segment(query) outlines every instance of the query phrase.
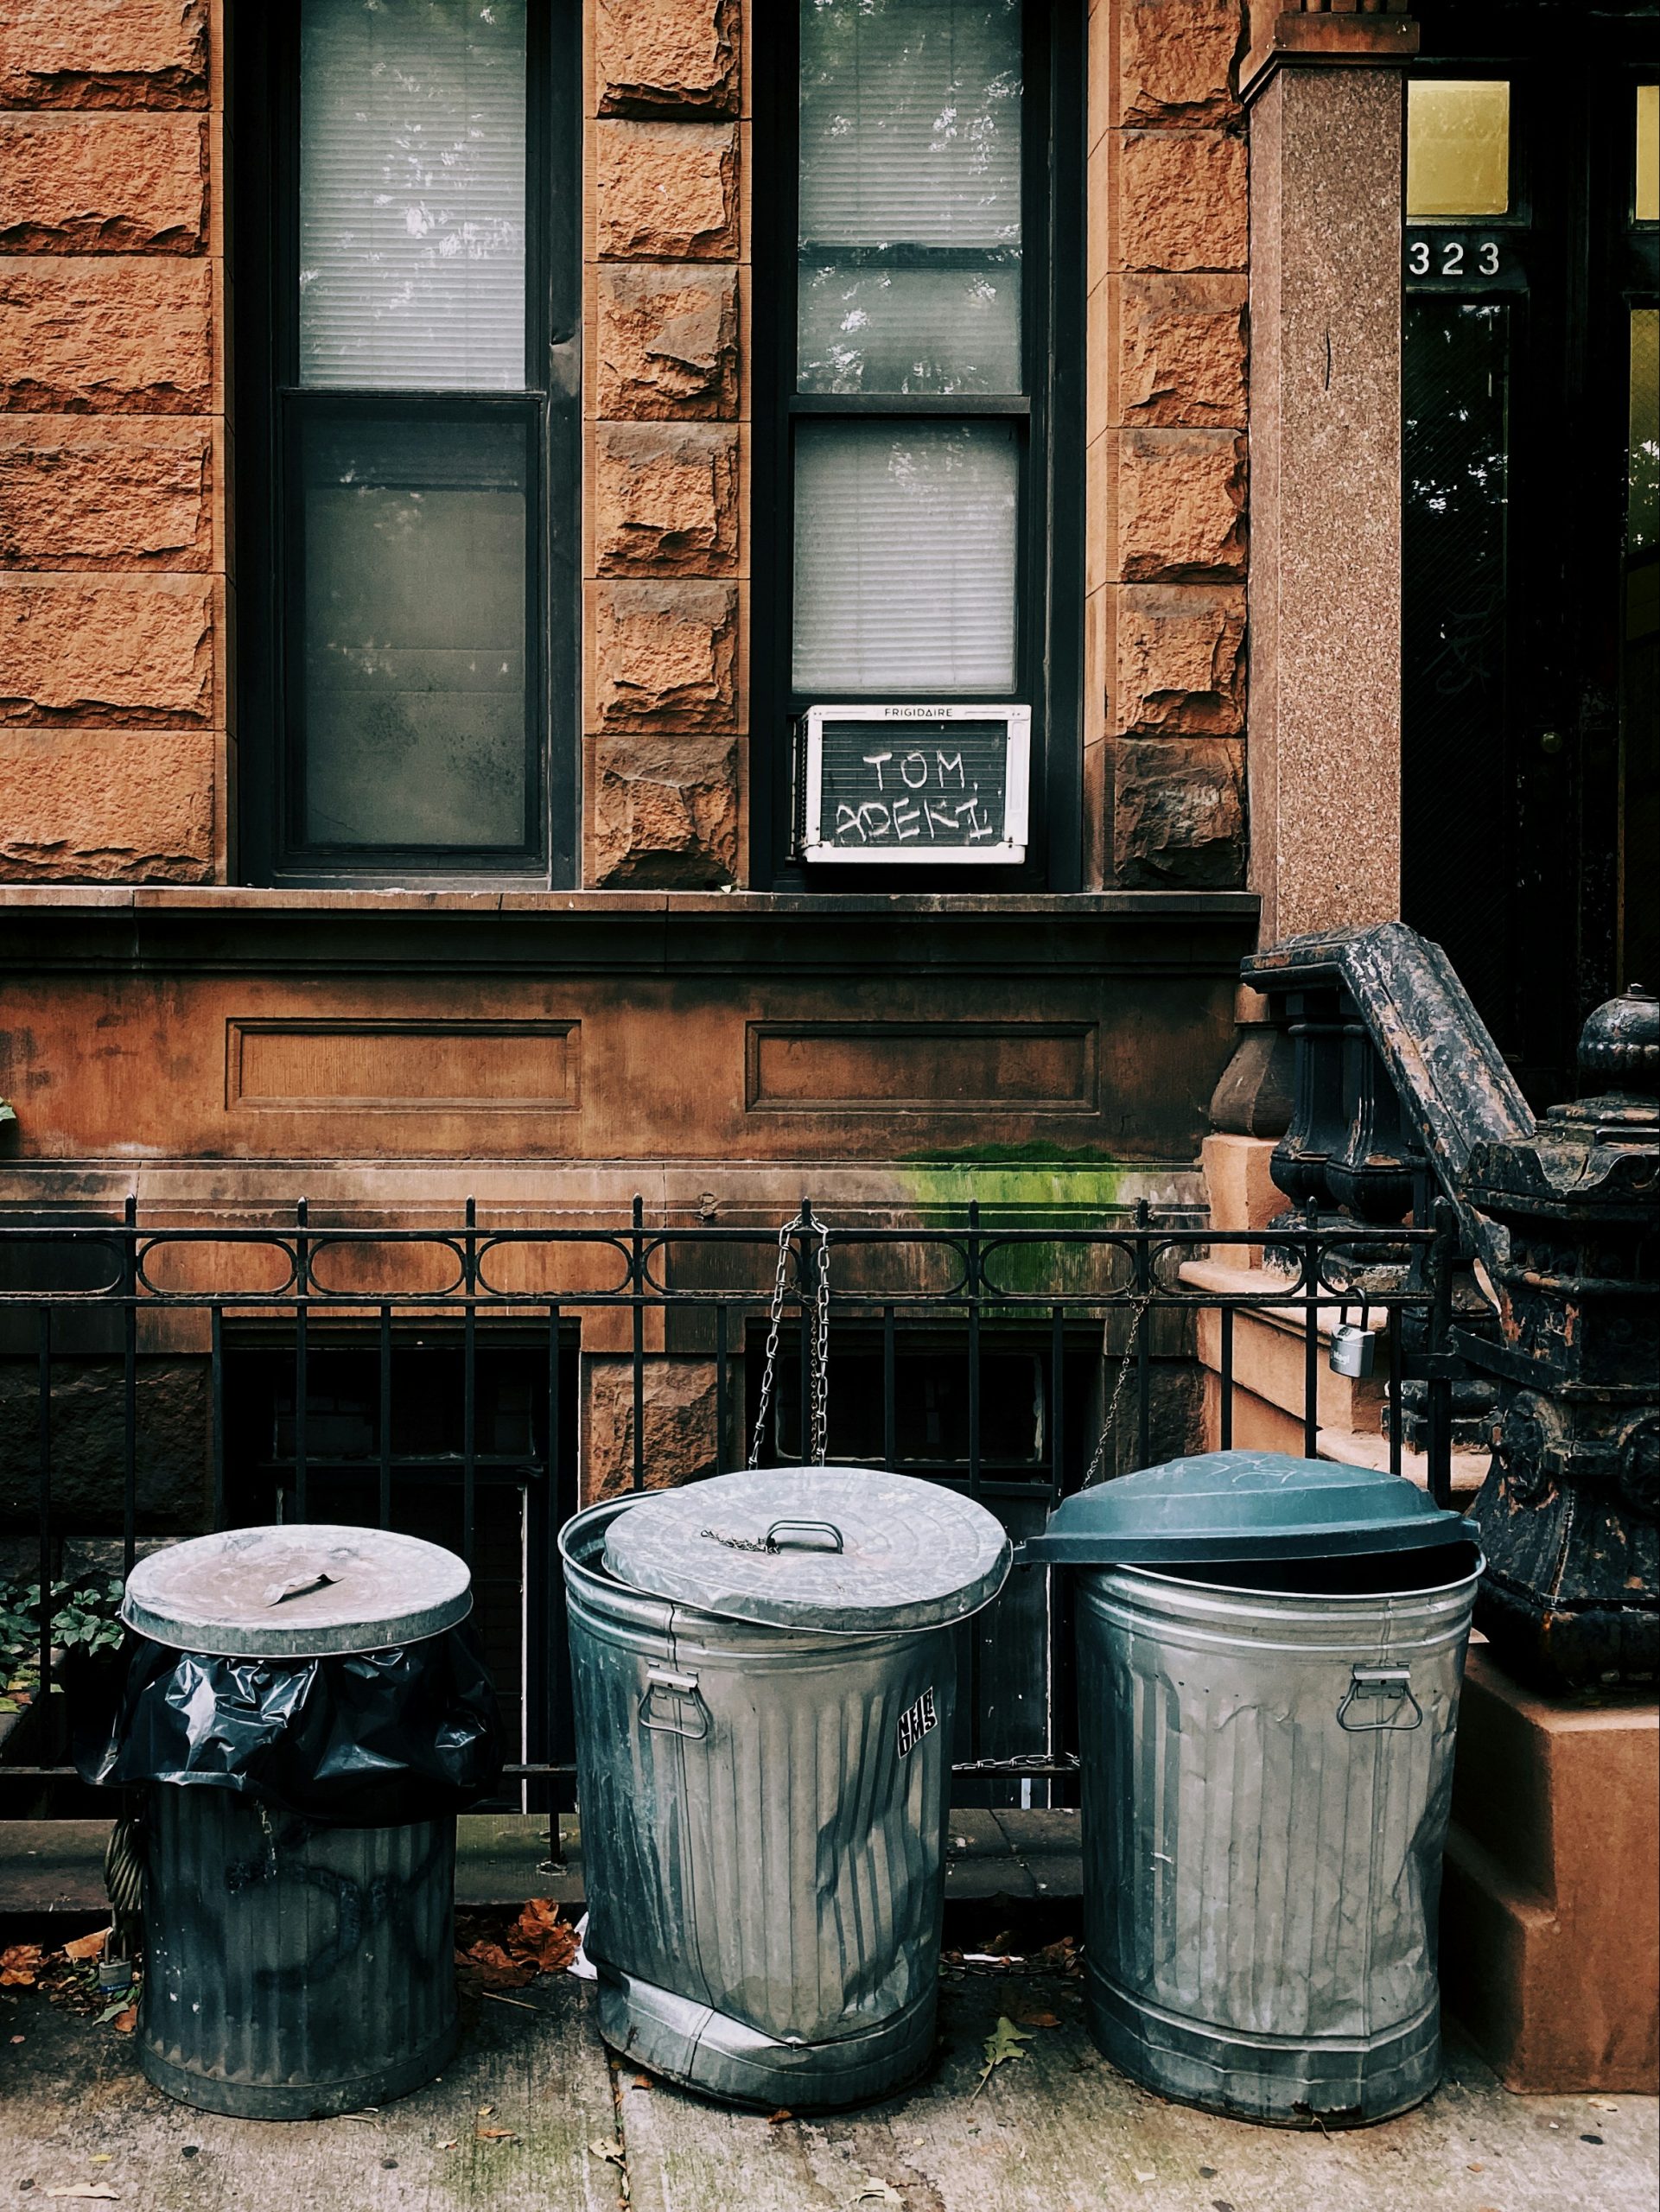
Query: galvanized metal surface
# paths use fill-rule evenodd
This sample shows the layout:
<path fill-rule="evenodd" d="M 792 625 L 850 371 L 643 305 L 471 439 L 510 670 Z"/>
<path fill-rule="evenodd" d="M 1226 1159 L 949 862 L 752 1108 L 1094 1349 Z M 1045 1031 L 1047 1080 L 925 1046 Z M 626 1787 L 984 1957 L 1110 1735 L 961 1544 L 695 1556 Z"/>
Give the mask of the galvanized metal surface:
<path fill-rule="evenodd" d="M 156 1785 L 147 1795 L 146 1963 L 138 2033 L 144 2074 L 166 2093 L 207 2111 L 267 2120 L 313 2118 L 378 2105 L 425 2083 L 445 2065 L 458 2036 L 453 1957 L 454 1820 L 378 1828 L 322 1827 L 270 1811 L 223 1789 Z"/>
<path fill-rule="evenodd" d="M 636 1588 L 728 1618 L 793 1629 L 862 1633 L 925 1627 L 966 1618 L 995 1597 L 1008 1573 L 1012 1552 L 1005 1530 L 985 1507 L 937 1484 L 865 1467 L 754 1469 L 655 1493 L 610 1525 L 604 1556 L 607 1571 Z"/>
<path fill-rule="evenodd" d="M 135 1565 L 129 1576 L 121 1617 L 138 1633 L 161 1644 L 213 1656 L 299 1659 L 369 1652 L 427 1639 L 466 1619 L 472 1605 L 469 1570 L 461 1559 L 439 1546 L 394 1532 L 321 1522 L 235 1529 L 199 1537 L 152 1554 Z"/>
<path fill-rule="evenodd" d="M 1458 1704 L 1476 1573 L 1437 1588 L 1378 1594 L 1272 1594 L 1120 1568 L 1078 1578 L 1078 1681 L 1084 1784 L 1084 1910 L 1090 2015 L 1097 2042 L 1113 2063 L 1162 2094 L 1244 2117 L 1289 2125 L 1343 2125 L 1388 2117 L 1428 2095 L 1440 2077 L 1437 1913 Z"/>
<path fill-rule="evenodd" d="M 730 1622 L 631 1588 L 603 1571 L 607 1532 L 634 1507 L 626 1499 L 588 1509 L 563 1531 L 591 1955 L 600 1970 L 601 2029 L 615 2049 L 674 2078 L 730 2101 L 802 2110 L 856 2102 L 888 2092 L 920 2069 L 932 2050 L 943 1900 L 943 1860 L 956 1681 L 951 1629 L 941 1626 L 854 1638 Z"/>

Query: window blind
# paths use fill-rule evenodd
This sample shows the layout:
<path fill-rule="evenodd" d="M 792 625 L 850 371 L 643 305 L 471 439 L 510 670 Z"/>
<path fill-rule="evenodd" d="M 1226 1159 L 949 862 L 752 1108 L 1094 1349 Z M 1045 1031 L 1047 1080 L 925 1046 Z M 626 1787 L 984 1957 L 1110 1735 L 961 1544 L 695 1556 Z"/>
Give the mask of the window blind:
<path fill-rule="evenodd" d="M 802 10 L 798 383 L 804 391 L 951 394 L 1021 391 L 1021 11 L 1014 0 L 806 0 Z"/>
<path fill-rule="evenodd" d="M 877 695 L 965 690 L 1009 690 L 1015 679 L 1015 610 L 1019 453 L 1014 429 L 998 421 L 964 423 L 823 421 L 798 425 L 795 456 L 795 591 L 793 682 L 798 691 Z"/>
<path fill-rule="evenodd" d="M 525 0 L 302 0 L 300 63 L 299 370 L 304 385 L 380 389 L 520 389 L 525 385 Z"/>
<path fill-rule="evenodd" d="M 799 232 L 803 243 L 990 247 L 1017 243 L 1021 235 L 1021 13 L 1017 0 L 812 0 L 802 10 Z"/>

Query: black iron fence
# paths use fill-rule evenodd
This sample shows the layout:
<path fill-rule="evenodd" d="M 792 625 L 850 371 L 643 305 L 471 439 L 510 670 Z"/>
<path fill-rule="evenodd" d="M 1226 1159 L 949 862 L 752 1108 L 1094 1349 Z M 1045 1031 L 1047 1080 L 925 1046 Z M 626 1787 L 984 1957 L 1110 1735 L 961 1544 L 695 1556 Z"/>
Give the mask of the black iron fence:
<path fill-rule="evenodd" d="M 15 1763 L 0 1749 L 0 1802 L 64 1781 L 74 1693 L 51 1704 L 65 1649 L 59 1592 L 75 1548 L 122 1570 L 156 1537 L 286 1518 L 379 1524 L 448 1541 L 474 1567 L 487 1643 L 516 1738 L 510 1775 L 526 1806 L 569 1806 L 573 1770 L 557 1529 L 586 1494 L 811 1457 L 817 1435 L 833 1461 L 868 1461 L 953 1485 L 982 1500 L 1018 1536 L 1035 1531 L 1061 1494 L 1195 1446 L 1203 1419 L 1224 1447 L 1233 1442 L 1238 1317 L 1267 1308 L 1301 1367 L 1301 1449 L 1318 1454 L 1322 1324 L 1339 1308 L 1376 1331 L 1389 1465 L 1400 1471 L 1410 1420 L 1438 1499 L 1451 1494 L 1450 1223 L 1389 1230 L 1309 1216 L 1264 1233 L 1133 1216 L 1085 1228 L 981 1215 L 926 1226 L 824 1221 L 807 1200 L 784 1227 L 646 1221 L 562 1226 L 490 1226 L 469 1203 L 459 1226 L 330 1225 L 299 1205 L 290 1223 L 247 1228 L 143 1226 L 131 1202 L 120 1222 L 0 1228 L 0 1503 L 15 1558 L 22 1535 L 39 1584 L 17 1696 L 39 1717 Z M 1065 1588 L 1030 1573 L 964 1631 L 962 1712 L 955 1758 L 959 1801 L 1065 1797 L 1075 1764 Z M 1217 1255 L 1266 1242 L 1275 1274 L 1227 1279 Z M 1204 1327 L 1213 1400 L 1204 1411 L 1197 1329 Z"/>

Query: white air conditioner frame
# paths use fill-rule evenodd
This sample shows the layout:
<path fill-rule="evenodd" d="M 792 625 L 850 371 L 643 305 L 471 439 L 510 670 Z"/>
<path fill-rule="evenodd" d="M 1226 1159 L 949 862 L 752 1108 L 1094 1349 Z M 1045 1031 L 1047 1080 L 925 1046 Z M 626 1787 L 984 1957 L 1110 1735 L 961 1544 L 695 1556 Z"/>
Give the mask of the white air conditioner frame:
<path fill-rule="evenodd" d="M 976 703 L 907 704 L 843 703 L 812 707 L 805 715 L 803 833 L 798 857 L 808 863 L 918 867 L 1020 865 L 1027 855 L 1032 710 L 1030 706 Z M 823 731 L 825 721 L 946 722 L 1002 721 L 1006 740 L 1004 834 L 998 842 L 955 848 L 909 842 L 887 847 L 849 848 L 825 842 L 823 834 Z"/>

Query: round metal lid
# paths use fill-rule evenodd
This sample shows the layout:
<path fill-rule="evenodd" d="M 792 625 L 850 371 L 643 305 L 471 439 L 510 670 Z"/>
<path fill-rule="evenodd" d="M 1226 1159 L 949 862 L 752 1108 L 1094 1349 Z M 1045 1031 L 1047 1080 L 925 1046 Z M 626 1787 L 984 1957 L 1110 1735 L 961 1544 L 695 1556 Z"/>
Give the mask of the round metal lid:
<path fill-rule="evenodd" d="M 612 1573 L 636 1588 L 721 1617 L 791 1629 L 864 1633 L 929 1626 L 964 1618 L 995 1598 L 1010 1569 L 1012 1547 L 1001 1524 L 983 1506 L 942 1485 L 886 1471 L 829 1466 L 733 1473 L 644 1496 L 618 1516 L 607 1535 L 603 1562 Z"/>
<path fill-rule="evenodd" d="M 1474 1540 L 1477 1533 L 1463 1516 L 1440 1507 L 1408 1479 L 1381 1471 L 1271 1452 L 1232 1450 L 1186 1457 L 1093 1485 L 1060 1501 L 1043 1532 L 1021 1546 L 1020 1564 L 1164 1565 L 1177 1569 L 1199 1562 L 1304 1559 L 1414 1550 Z"/>
<path fill-rule="evenodd" d="M 328 1524 L 290 1524 L 232 1530 L 185 1541 L 138 1561 L 128 1579 L 121 1617 L 137 1633 L 164 1645 L 211 1656 L 300 1659 L 372 1651 L 430 1638 L 465 1618 L 472 1608 L 469 1571 L 461 1558 L 434 1544 L 392 1532 Z"/>

